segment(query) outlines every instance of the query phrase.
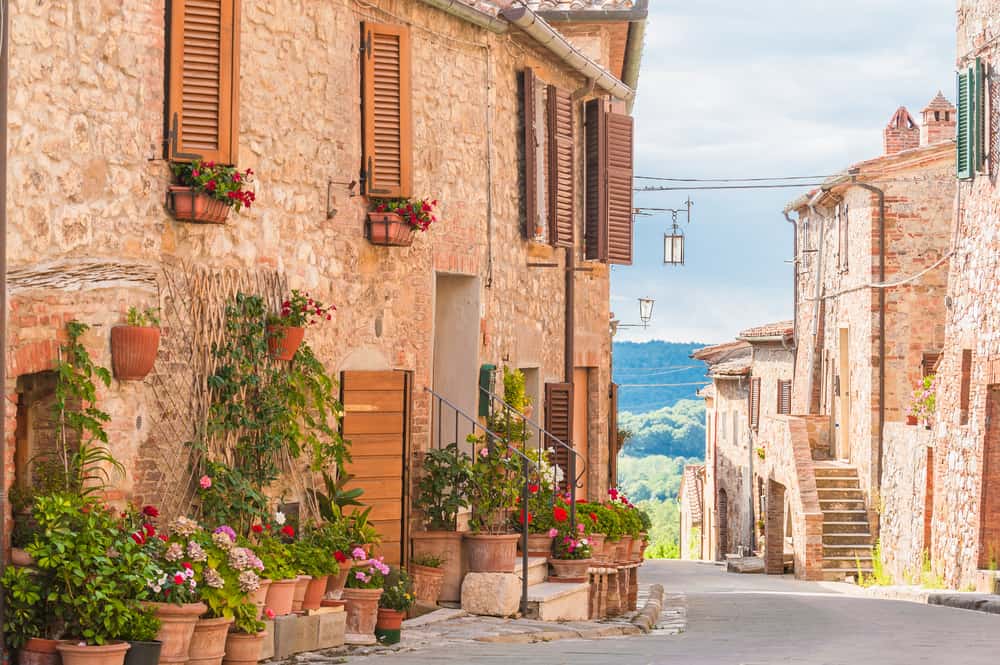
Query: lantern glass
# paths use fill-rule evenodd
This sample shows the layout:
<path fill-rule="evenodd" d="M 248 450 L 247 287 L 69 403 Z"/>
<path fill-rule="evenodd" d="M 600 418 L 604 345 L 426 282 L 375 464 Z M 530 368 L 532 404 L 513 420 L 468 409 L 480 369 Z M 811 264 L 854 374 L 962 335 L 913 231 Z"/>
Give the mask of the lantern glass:
<path fill-rule="evenodd" d="M 671 265 L 684 265 L 684 235 L 678 228 L 669 233 L 664 235 L 664 263 Z"/>
<path fill-rule="evenodd" d="M 654 300 L 649 298 L 639 298 L 640 320 L 645 324 L 650 322 Z"/>

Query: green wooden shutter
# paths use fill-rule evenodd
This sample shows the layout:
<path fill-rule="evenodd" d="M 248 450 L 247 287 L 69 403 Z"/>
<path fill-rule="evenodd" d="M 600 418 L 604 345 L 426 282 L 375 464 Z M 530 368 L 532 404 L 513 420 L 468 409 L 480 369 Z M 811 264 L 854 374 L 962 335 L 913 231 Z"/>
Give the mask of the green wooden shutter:
<path fill-rule="evenodd" d="M 972 104 L 975 121 L 973 131 L 973 145 L 972 152 L 975 171 L 982 171 L 984 166 L 985 146 L 985 88 L 984 67 L 980 58 L 976 58 L 972 72 Z"/>
<path fill-rule="evenodd" d="M 972 85 L 970 70 L 957 72 L 957 111 L 956 134 L 956 158 L 957 178 L 962 179 L 972 178 L 972 159 L 971 152 L 972 142 L 971 129 L 972 125 L 970 89 Z"/>

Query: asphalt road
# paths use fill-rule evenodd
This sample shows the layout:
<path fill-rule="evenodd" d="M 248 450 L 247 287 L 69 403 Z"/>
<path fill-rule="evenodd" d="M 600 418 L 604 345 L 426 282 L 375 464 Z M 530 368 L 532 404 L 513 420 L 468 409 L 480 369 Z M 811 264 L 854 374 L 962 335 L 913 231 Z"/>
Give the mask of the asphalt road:
<path fill-rule="evenodd" d="M 438 665 L 454 663 L 576 665 L 762 665 L 783 664 L 806 665 L 908 665 L 927 663 L 954 665 L 1000 664 L 1000 616 L 907 602 L 870 599 L 842 594 L 843 586 L 800 582 L 787 577 L 727 574 L 712 564 L 671 561 L 647 562 L 640 580 L 664 584 L 668 594 L 682 593 L 686 596 L 687 628 L 680 635 L 654 635 L 590 641 L 570 640 L 539 644 L 455 644 L 395 655 L 363 658 L 363 662 L 375 665 Z"/>

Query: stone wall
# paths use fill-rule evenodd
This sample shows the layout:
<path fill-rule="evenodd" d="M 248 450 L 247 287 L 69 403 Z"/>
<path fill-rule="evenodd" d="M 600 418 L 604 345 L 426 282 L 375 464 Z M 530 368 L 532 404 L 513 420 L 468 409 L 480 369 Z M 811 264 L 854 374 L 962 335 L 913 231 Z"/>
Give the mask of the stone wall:
<path fill-rule="evenodd" d="M 908 426 L 902 423 L 888 423 L 885 432 L 885 455 L 882 493 L 880 542 L 882 559 L 885 568 L 897 582 L 919 579 L 925 549 L 929 546 L 925 541 L 925 526 L 927 522 L 927 473 L 928 449 L 933 450 L 933 437 L 931 431 L 921 426 Z"/>
<path fill-rule="evenodd" d="M 163 1 L 105 3 L 98 10 L 62 0 L 44 3 L 16 0 L 11 3 L 9 247 L 12 282 L 6 421 L 12 434 L 17 376 L 50 368 L 65 320 L 76 318 L 95 326 L 84 340 L 97 362 L 109 365 L 108 330 L 131 305 L 174 307 L 180 314 L 164 325 L 161 355 L 151 379 L 137 384 L 116 383 L 100 393 L 101 407 L 111 413 L 112 448 L 131 470 L 115 491 L 126 498 L 158 502 L 175 490 L 176 457 L 192 420 L 183 399 L 194 388 L 184 382 L 186 335 L 184 276 L 191 270 L 231 270 L 250 277 L 268 274 L 339 308 L 332 322 L 308 330 L 306 338 L 329 369 L 394 369 L 412 372 L 414 386 L 410 436 L 415 454 L 427 446 L 431 419 L 425 386 L 432 386 L 435 278 L 440 272 L 480 278 L 479 362 L 538 368 L 542 382 L 564 380 L 565 252 L 521 239 L 519 70 L 532 65 L 543 80 L 574 91 L 587 83 L 515 30 L 497 36 L 415 1 L 379 0 L 371 4 L 278 2 L 242 4 L 239 167 L 255 170 L 257 205 L 222 226 L 176 223 L 163 206 L 170 172 L 163 158 L 165 12 Z M 375 247 L 363 238 L 366 201 L 346 185 L 357 178 L 360 151 L 358 25 L 362 20 L 410 24 L 413 55 L 414 192 L 440 200 L 441 221 L 409 248 Z M 576 272 L 576 365 L 591 368 L 590 487 L 594 499 L 607 489 L 610 352 L 607 266 L 590 264 L 591 272 Z M 582 168 L 577 185 L 577 210 L 582 210 Z M 582 258 L 582 229 L 578 228 L 576 254 Z M 7 463 L 12 464 L 13 444 L 8 436 Z M 556 265 L 529 269 L 528 262 Z"/>
<path fill-rule="evenodd" d="M 747 407 L 748 391 L 746 377 L 715 379 L 714 422 L 715 437 L 713 442 L 715 454 L 710 465 L 706 457 L 706 507 L 712 516 L 712 552 L 714 557 L 721 558 L 727 553 L 734 553 L 741 546 L 748 550 L 753 546 L 753 521 L 751 502 L 754 493 L 750 475 L 750 467 L 752 451 L 749 431 Z M 721 509 L 720 498 L 724 493 L 726 501 L 726 518 L 727 536 L 724 540 L 720 535 Z"/>

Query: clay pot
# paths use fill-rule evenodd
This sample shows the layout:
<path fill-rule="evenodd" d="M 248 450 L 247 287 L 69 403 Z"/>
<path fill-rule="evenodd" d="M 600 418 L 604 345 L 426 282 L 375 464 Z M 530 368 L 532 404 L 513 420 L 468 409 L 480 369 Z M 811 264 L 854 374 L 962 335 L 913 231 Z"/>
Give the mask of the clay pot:
<path fill-rule="evenodd" d="M 356 589 L 344 588 L 342 597 L 346 604 L 345 606 L 346 618 L 345 639 L 347 643 L 356 644 L 371 644 L 375 642 L 374 631 L 377 619 L 378 603 L 383 590 L 379 588 L 375 589 Z"/>
<path fill-rule="evenodd" d="M 301 612 L 303 609 L 303 604 L 305 596 L 309 583 L 312 579 L 312 577 L 308 575 L 300 575 L 296 578 L 294 588 L 292 608 L 292 612 Z"/>
<path fill-rule="evenodd" d="M 59 641 L 56 647 L 62 658 L 63 665 L 123 665 L 125 655 L 131 646 L 126 642 L 113 642 L 103 645 L 87 645 L 74 641 Z"/>
<path fill-rule="evenodd" d="M 220 665 L 224 656 L 228 630 L 233 623 L 233 618 L 219 617 L 221 618 L 200 619 L 195 627 L 189 650 L 189 665 Z"/>
<path fill-rule="evenodd" d="M 340 598 L 350 571 L 350 567 L 345 564 L 341 564 L 339 573 L 335 575 L 330 575 L 327 579 L 327 584 L 325 596 L 328 599 L 335 600 Z"/>
<path fill-rule="evenodd" d="M 40 638 L 29 638 L 25 643 L 18 651 L 18 665 L 60 665 L 61 660 L 57 647 L 60 641 Z"/>
<path fill-rule="evenodd" d="M 637 550 L 635 558 L 640 561 L 644 560 L 644 553 L 648 546 L 648 533 L 642 532 L 638 541 L 633 546 L 633 550 Z"/>
<path fill-rule="evenodd" d="M 208 610 L 204 603 L 194 603 L 179 605 L 158 602 L 143 604 L 152 608 L 162 623 L 156 637 L 162 644 L 160 660 L 161 665 L 168 665 L 175 664 L 186 665 L 189 660 L 189 650 L 191 641 L 199 616 Z"/>
<path fill-rule="evenodd" d="M 375 245 L 388 246 L 409 246 L 413 243 L 414 229 L 409 224 L 405 222 L 400 215 L 392 213 L 369 212 L 368 217 L 368 236 L 371 243 Z"/>
<path fill-rule="evenodd" d="M 554 575 L 550 577 L 550 581 L 555 582 L 580 582 L 587 581 L 589 577 L 588 571 L 593 563 L 593 559 L 566 560 L 551 558 L 548 561 L 554 571 Z"/>
<path fill-rule="evenodd" d="M 289 361 L 294 357 L 304 338 L 304 327 L 298 326 L 284 326 L 273 324 L 266 327 L 267 335 L 267 342 L 270 355 L 276 360 Z"/>
<path fill-rule="evenodd" d="M 462 533 L 454 531 L 425 531 L 413 533 L 412 537 L 414 557 L 425 555 L 433 555 L 443 559 L 442 569 L 444 573 L 439 601 L 454 602 L 459 602 L 461 598 L 461 586 L 464 574 L 464 553 Z"/>
<path fill-rule="evenodd" d="M 401 624 L 405 617 L 405 612 L 386 608 L 378 608 L 377 617 L 376 628 L 382 630 L 401 630 Z"/>
<path fill-rule="evenodd" d="M 321 607 L 332 607 L 346 608 L 346 601 L 341 600 L 329 599 L 325 599 L 321 601 Z"/>
<path fill-rule="evenodd" d="M 169 189 L 173 215 L 178 221 L 186 221 L 221 224 L 226 222 L 231 207 L 224 202 L 209 195 L 204 192 L 194 192 L 191 187 L 186 186 L 172 185 Z"/>
<path fill-rule="evenodd" d="M 602 533 L 592 533 L 586 536 L 591 547 L 593 559 L 597 562 L 606 562 L 605 547 L 606 535 Z"/>
<path fill-rule="evenodd" d="M 35 563 L 34 559 L 23 549 L 15 547 L 11 549 L 11 565 L 15 567 L 32 567 Z M 44 640 L 47 641 L 57 642 L 53 640 Z M 40 638 L 30 638 L 33 639 L 42 639 Z M 53 645 L 53 651 L 55 648 Z"/>
<path fill-rule="evenodd" d="M 516 546 L 519 538 L 519 534 L 486 535 L 465 533 L 464 538 L 464 546 L 469 572 L 487 572 L 514 573 L 516 561 Z"/>
<path fill-rule="evenodd" d="M 445 573 L 444 569 L 414 564 L 410 564 L 409 569 L 412 578 L 413 592 L 416 600 L 436 606 L 440 596 Z"/>
<path fill-rule="evenodd" d="M 271 584 L 271 580 L 266 578 L 260 580 L 260 583 L 258 589 L 248 596 L 248 600 L 256 605 L 258 609 L 257 614 L 258 621 L 263 615 L 264 608 L 266 607 L 266 599 L 268 590 Z"/>
<path fill-rule="evenodd" d="M 907 418 L 906 424 L 909 426 L 914 426 L 918 425 L 918 419 L 916 416 L 910 415 Z"/>
<path fill-rule="evenodd" d="M 162 643 L 158 641 L 129 641 L 130 648 L 126 654 L 124 661 L 124 665 L 158 665 L 160 661 L 160 656 L 162 647 Z"/>
<path fill-rule="evenodd" d="M 257 665 L 260 655 L 263 642 L 265 638 L 265 631 L 253 634 L 234 632 L 228 634 L 225 646 L 225 656 L 222 661 L 223 665 Z"/>
<path fill-rule="evenodd" d="M 276 616 L 291 614 L 293 610 L 293 602 L 297 580 L 293 578 L 286 580 L 272 580 L 270 586 L 267 591 L 265 605 L 273 611 Z"/>
<path fill-rule="evenodd" d="M 617 563 L 628 563 L 632 560 L 631 556 L 632 536 L 622 536 L 617 545 L 615 561 Z"/>
<path fill-rule="evenodd" d="M 546 534 L 528 534 L 528 555 L 534 557 L 547 557 L 551 555 L 552 543 L 552 538 Z M 520 540 L 518 542 L 518 550 L 521 546 Z"/>
<path fill-rule="evenodd" d="M 302 610 L 314 610 L 319 608 L 326 590 L 329 576 L 325 575 L 323 576 L 310 578 L 306 588 L 302 605 Z"/>
<path fill-rule="evenodd" d="M 160 339 L 160 331 L 159 327 L 119 325 L 111 328 L 111 343 L 112 365 L 115 377 L 120 380 L 133 380 L 140 381 L 146 377 L 152 369 L 157 355 Z"/>

